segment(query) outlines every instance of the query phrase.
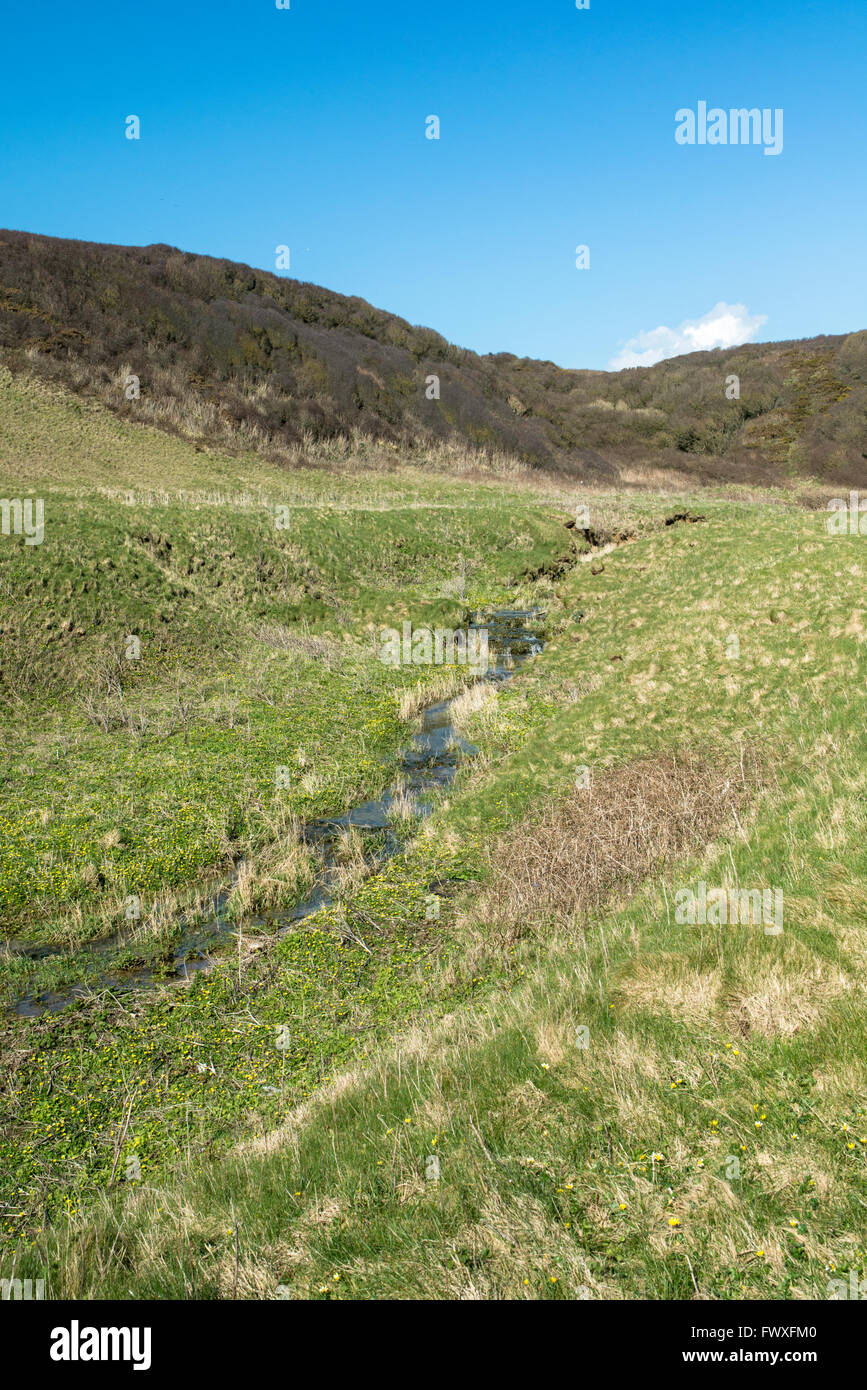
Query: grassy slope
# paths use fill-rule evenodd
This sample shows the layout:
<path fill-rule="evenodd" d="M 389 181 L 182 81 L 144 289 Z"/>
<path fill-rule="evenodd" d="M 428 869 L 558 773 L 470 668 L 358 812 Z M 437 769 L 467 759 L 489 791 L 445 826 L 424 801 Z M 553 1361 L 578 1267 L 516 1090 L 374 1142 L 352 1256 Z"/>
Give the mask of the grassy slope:
<path fill-rule="evenodd" d="M 359 508 L 357 481 L 317 472 L 293 472 L 203 455 L 158 433 L 119 423 L 99 410 L 6 379 L 2 383 L 4 494 L 45 496 L 47 534 L 41 547 L 6 537 L 2 548 L 4 744 L 4 872 L 0 880 L 0 919 L 8 932 L 44 943 L 75 943 L 103 933 L 128 894 L 152 895 L 187 884 L 204 870 L 268 839 L 273 820 L 335 813 L 384 785 L 406 725 L 399 716 L 394 689 L 432 675 L 422 670 L 390 674 L 374 658 L 374 628 L 383 621 L 458 622 L 465 603 L 496 598 L 522 570 L 551 564 L 566 547 L 565 533 L 531 500 L 457 483 L 449 498 L 421 478 L 370 478 Z M 276 789 L 276 767 L 293 767 L 292 786 Z M 289 527 L 277 530 L 275 507 L 289 504 Z M 130 636 L 141 644 L 138 659 L 126 660 Z M 107 890 L 96 898 L 90 886 L 101 873 Z"/>
<path fill-rule="evenodd" d="M 291 840 L 293 822 L 340 812 L 380 791 L 392 777 L 410 726 L 400 711 L 402 694 L 438 687 L 442 670 L 388 670 L 376 659 L 373 638 L 380 622 L 459 623 L 466 604 L 507 600 L 523 571 L 553 565 L 569 546 L 562 524 L 533 495 L 457 481 L 447 490 L 423 477 L 292 472 L 208 454 L 8 375 L 0 379 L 2 495 L 44 497 L 47 535 L 39 547 L 5 536 L 1 543 L 3 796 L 0 818 L 0 925 L 4 936 L 49 952 L 36 962 L 19 953 L 0 959 L 2 1002 L 143 964 L 168 977 L 180 932 L 179 911 L 197 912 L 240 854 L 249 866 L 234 908 L 287 906 L 305 881 L 307 866 Z M 246 999 L 228 997 L 217 980 L 190 992 L 171 987 L 126 1004 L 105 993 L 71 1013 L 5 1027 L 6 1100 L 13 1116 L 2 1143 L 6 1234 L 30 1234 L 44 1214 L 71 1210 L 115 1168 L 114 1127 L 132 1095 L 153 1098 L 155 1058 L 159 1058 L 160 1086 L 135 1139 L 151 1173 L 175 1162 L 188 1143 L 177 1117 L 207 1091 L 210 1117 L 200 1145 L 218 1151 L 242 1128 L 258 1128 L 358 1049 L 418 1003 L 418 988 L 403 977 L 424 951 L 424 871 L 417 880 L 364 977 L 365 1016 L 347 1029 L 345 1004 L 360 970 L 337 937 L 305 930 L 287 937 L 258 967 L 244 948 L 260 1021 L 251 1031 Z M 293 1018 L 293 1046 L 281 1059 L 280 1094 L 267 1091 L 276 1021 Z M 220 1079 L 205 1085 L 195 1063 L 222 1056 Z M 386 877 L 366 890 L 372 901 L 390 906 Z M 87 943 L 120 933 L 107 955 L 93 956 Z M 129 925 L 125 909 L 130 896 L 141 898 L 141 920 Z M 275 506 L 289 504 L 289 529 L 275 528 Z M 130 635 L 141 640 L 139 659 L 124 659 Z M 289 768 L 289 786 L 278 785 L 277 768 Z"/>
<path fill-rule="evenodd" d="M 143 1182 L 109 1194 L 94 1217 L 19 1242 L 20 1273 L 51 1273 L 53 1292 L 87 1296 L 408 1297 L 826 1297 L 827 1281 L 863 1264 L 867 1134 L 863 994 L 867 896 L 864 891 L 865 639 L 863 537 L 828 537 L 822 516 L 779 505 L 702 497 L 703 525 L 654 529 L 671 500 L 593 497 L 590 508 L 639 512 L 640 538 L 544 587 L 555 633 L 544 655 L 470 725 L 482 756 L 403 858 L 347 896 L 342 912 L 374 952 L 330 933 L 334 914 L 193 986 L 178 1004 L 159 998 L 119 1019 L 105 1000 L 50 1024 L 14 1025 L 9 1041 L 20 1061 L 8 1093 L 19 1124 L 9 1192 L 33 1218 L 48 1195 L 75 1208 L 108 1178 L 115 1154 L 141 1153 Z M 588 764 L 601 785 L 608 768 L 685 746 L 737 768 L 742 747 L 757 751 L 768 775 L 739 820 L 688 862 L 660 863 L 643 885 L 582 924 L 530 910 L 509 932 L 494 930 L 478 887 L 516 857 L 541 808 L 571 796 L 576 764 Z M 751 926 L 679 927 L 670 912 L 675 892 L 699 881 L 785 889 L 785 932 L 774 938 Z M 424 920 L 425 895 L 440 881 L 450 883 L 438 923 Z M 292 1026 L 290 1053 L 274 1048 L 274 1025 Z M 426 1181 L 429 1155 L 440 1155 L 440 1181 Z M 589 1027 L 589 1047 L 575 1046 L 579 1026 Z M 120 1143 L 128 1100 L 134 1119 Z"/>

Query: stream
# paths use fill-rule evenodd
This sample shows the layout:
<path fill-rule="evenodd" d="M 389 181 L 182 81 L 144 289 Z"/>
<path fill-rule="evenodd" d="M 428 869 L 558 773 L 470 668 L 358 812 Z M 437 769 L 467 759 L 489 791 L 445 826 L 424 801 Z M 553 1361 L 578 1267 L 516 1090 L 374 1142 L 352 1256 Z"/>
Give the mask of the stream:
<path fill-rule="evenodd" d="M 311 891 L 292 907 L 243 918 L 243 931 L 266 926 L 278 935 L 290 931 L 297 923 L 331 902 L 338 854 L 347 830 L 377 833 L 377 848 L 364 851 L 364 862 L 371 870 L 402 849 L 404 841 L 393 829 L 396 812 L 411 819 L 426 816 L 433 808 L 431 795 L 448 787 L 462 762 L 477 752 L 453 727 L 450 699 L 430 704 L 420 712 L 420 724 L 408 747 L 401 751 L 398 777 L 380 797 L 357 805 L 340 816 L 309 821 L 301 833 L 321 861 L 321 874 Z M 184 980 L 194 973 L 212 969 L 214 948 L 237 935 L 239 923 L 225 915 L 234 879 L 213 898 L 207 918 L 187 926 L 182 917 L 182 935 L 174 951 L 174 976 L 156 978 L 151 967 L 134 968 L 119 974 L 101 973 L 97 987 L 81 983 L 64 990 L 24 996 L 11 1006 L 18 1015 L 29 1017 L 62 1009 L 101 990 L 125 991 Z M 544 644 L 538 630 L 544 627 L 545 611 L 536 609 L 499 609 L 472 617 L 468 627 L 488 630 L 489 668 L 482 681 L 505 684 L 524 663 L 542 651 Z M 54 946 L 32 947 L 10 941 L 6 948 L 35 960 L 58 954 Z M 93 960 L 109 956 L 123 944 L 119 934 L 92 944 L 88 949 Z"/>

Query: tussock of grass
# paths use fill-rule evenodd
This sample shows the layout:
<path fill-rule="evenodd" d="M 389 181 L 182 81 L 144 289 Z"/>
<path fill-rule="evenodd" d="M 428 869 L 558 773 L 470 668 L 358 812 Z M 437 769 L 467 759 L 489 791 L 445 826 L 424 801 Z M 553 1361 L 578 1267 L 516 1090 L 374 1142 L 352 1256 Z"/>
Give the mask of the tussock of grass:
<path fill-rule="evenodd" d="M 492 685 L 478 681 L 460 693 L 451 703 L 451 717 L 454 727 L 463 734 L 469 734 L 474 727 L 490 727 L 497 719 L 497 691 Z"/>
<path fill-rule="evenodd" d="M 244 860 L 239 866 L 228 903 L 228 910 L 235 916 L 245 916 L 290 904 L 312 885 L 315 875 L 315 865 L 313 857 L 301 837 L 298 823 L 292 818 L 278 839 L 262 850 L 254 860 Z"/>
<path fill-rule="evenodd" d="M 397 698 L 399 717 L 405 721 L 413 720 L 424 707 L 430 704 L 449 699 L 457 692 L 463 689 L 470 676 L 464 667 L 449 667 L 442 669 L 435 669 L 435 673 L 427 680 L 419 683 L 402 692 Z"/>

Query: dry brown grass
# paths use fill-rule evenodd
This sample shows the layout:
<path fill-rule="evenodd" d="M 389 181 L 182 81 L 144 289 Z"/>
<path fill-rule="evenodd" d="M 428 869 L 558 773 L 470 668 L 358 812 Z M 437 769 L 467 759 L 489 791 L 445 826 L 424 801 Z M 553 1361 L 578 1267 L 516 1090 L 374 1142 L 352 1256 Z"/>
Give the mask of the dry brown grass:
<path fill-rule="evenodd" d="M 451 706 L 451 717 L 454 728 L 466 734 L 469 723 L 479 718 L 487 731 L 494 727 L 498 721 L 497 702 L 497 690 L 491 685 L 484 682 L 477 682 L 466 689 L 453 700 Z"/>
<path fill-rule="evenodd" d="M 335 891 L 340 896 L 346 896 L 357 890 L 358 886 L 371 870 L 371 866 L 365 857 L 363 836 L 356 827 L 349 827 L 342 831 L 333 851 L 334 860 L 333 868 Z"/>
<path fill-rule="evenodd" d="M 720 1009 L 724 975 L 718 966 L 699 969 L 679 952 L 668 952 L 649 959 L 638 959 L 619 981 L 617 995 L 618 1003 L 627 1008 L 649 1011 L 656 1014 L 667 1014 L 686 1021 L 693 1027 L 704 1025 Z"/>
<path fill-rule="evenodd" d="M 547 810 L 540 821 L 509 832 L 492 849 L 492 882 L 483 902 L 483 914 L 508 940 L 520 935 L 526 922 L 555 915 L 561 923 L 580 918 L 601 907 L 615 890 L 632 888 L 663 862 L 705 844 L 747 800 L 759 777 L 755 763 L 737 763 L 726 769 L 688 752 L 638 760 L 603 775 L 587 789 L 577 789 Z"/>
<path fill-rule="evenodd" d="M 255 635 L 259 641 L 275 650 L 291 652 L 311 660 L 322 660 L 329 671 L 345 657 L 345 647 L 333 638 L 312 635 L 307 632 L 294 633 L 284 626 L 273 624 L 267 624 L 258 626 Z"/>
<path fill-rule="evenodd" d="M 298 823 L 291 819 L 280 839 L 261 852 L 257 857 L 246 860 L 240 865 L 230 899 L 230 909 L 237 915 L 242 916 L 276 907 L 288 901 L 312 883 L 314 870 L 311 854 L 301 835 Z"/>
<path fill-rule="evenodd" d="M 463 689 L 467 682 L 466 668 L 445 667 L 436 671 L 427 682 L 421 682 L 395 695 L 401 720 L 413 720 L 421 710 L 432 704 L 448 699 Z"/>
<path fill-rule="evenodd" d="M 392 795 L 387 814 L 390 821 L 401 822 L 408 822 L 414 819 L 417 814 L 417 807 L 411 791 L 405 785 L 400 784 L 395 789 Z"/>

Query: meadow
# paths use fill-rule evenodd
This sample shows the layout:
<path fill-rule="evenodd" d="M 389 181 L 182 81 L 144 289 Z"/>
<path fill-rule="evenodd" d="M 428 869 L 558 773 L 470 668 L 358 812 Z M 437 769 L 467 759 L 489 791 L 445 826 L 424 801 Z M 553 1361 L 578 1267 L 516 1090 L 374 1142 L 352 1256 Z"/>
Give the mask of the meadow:
<path fill-rule="evenodd" d="M 864 1263 L 867 1203 L 867 1060 L 864 1041 L 867 560 L 859 534 L 829 534 L 826 516 L 781 490 L 590 487 L 456 451 L 409 459 L 386 443 L 323 442 L 298 469 L 194 446 L 45 385 L 0 373 L 0 494 L 45 499 L 44 543 L 0 536 L 2 616 L 0 884 L 3 1127 L 0 1154 L 2 1228 L 18 1277 L 46 1277 L 53 1297 L 296 1298 L 815 1299 Z M 336 899 L 284 932 L 269 918 L 303 894 L 317 870 L 298 827 L 373 797 L 391 782 L 421 706 L 449 694 L 474 752 L 424 820 L 400 825 L 401 852 L 372 866 L 347 835 L 345 876 Z M 544 610 L 546 645 L 504 687 L 468 685 L 466 671 L 383 666 L 375 647 L 380 625 L 452 626 L 497 607 Z M 700 885 L 783 892 L 783 928 L 678 921 L 676 895 Z M 211 914 L 216 896 L 233 926 L 207 971 L 176 969 L 182 923 Z M 11 1006 L 77 985 L 70 1007 L 23 1016 Z M 123 989 L 124 973 L 145 968 L 147 987 Z M 567 524 L 587 506 L 592 535 Z"/>

